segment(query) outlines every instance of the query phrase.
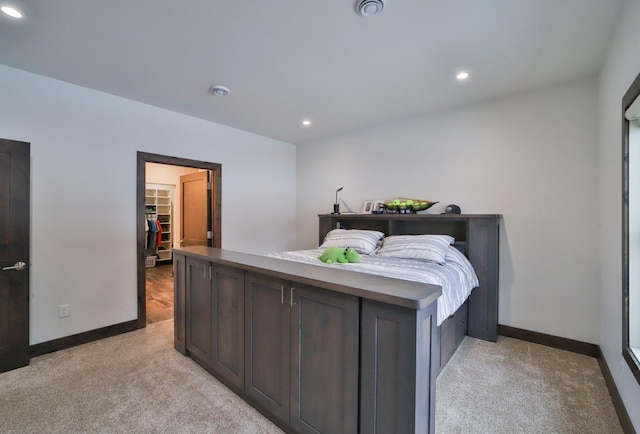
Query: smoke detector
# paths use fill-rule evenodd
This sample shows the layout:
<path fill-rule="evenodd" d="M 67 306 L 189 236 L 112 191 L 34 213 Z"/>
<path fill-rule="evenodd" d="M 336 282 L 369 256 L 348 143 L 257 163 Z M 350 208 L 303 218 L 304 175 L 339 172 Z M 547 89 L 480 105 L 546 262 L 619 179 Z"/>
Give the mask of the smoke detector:
<path fill-rule="evenodd" d="M 356 11 L 361 15 L 365 17 L 369 17 L 377 14 L 381 12 L 384 8 L 384 4 L 383 0 L 358 0 L 356 7 Z"/>
<path fill-rule="evenodd" d="M 224 96 L 229 95 L 230 91 L 227 87 L 218 85 L 214 85 L 209 88 L 209 92 L 213 95 L 218 96 Z"/>

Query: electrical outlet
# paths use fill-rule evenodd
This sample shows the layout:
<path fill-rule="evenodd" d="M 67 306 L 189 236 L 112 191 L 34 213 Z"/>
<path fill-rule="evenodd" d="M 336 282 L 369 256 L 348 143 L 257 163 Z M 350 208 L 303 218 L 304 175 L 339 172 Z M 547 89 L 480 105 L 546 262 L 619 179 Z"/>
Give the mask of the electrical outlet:
<path fill-rule="evenodd" d="M 58 314 L 59 318 L 69 317 L 69 305 L 67 304 L 63 304 L 65 305 L 59 305 L 59 310 Z"/>

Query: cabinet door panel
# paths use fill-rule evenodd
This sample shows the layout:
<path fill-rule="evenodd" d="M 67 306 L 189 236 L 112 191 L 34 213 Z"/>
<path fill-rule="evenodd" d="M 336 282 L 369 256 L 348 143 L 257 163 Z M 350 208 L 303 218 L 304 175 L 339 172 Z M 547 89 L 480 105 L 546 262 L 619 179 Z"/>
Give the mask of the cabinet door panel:
<path fill-rule="evenodd" d="M 228 380 L 241 389 L 244 383 L 244 273 L 240 270 L 222 266 L 215 266 L 212 273 L 213 295 L 213 350 L 213 370 L 220 376 Z"/>
<path fill-rule="evenodd" d="M 210 262 L 192 258 L 188 258 L 186 263 L 187 271 L 187 292 L 186 296 L 187 310 L 187 350 L 207 368 L 211 368 L 211 351 L 212 337 L 211 333 L 212 307 L 212 286 L 209 277 L 209 272 Z"/>
<path fill-rule="evenodd" d="M 469 297 L 468 330 L 467 335 L 485 340 L 496 342 L 498 333 L 498 310 L 499 260 L 498 256 L 499 246 L 499 228 L 497 220 L 471 220 L 469 224 L 468 252 L 470 261 L 473 265 L 479 280 L 479 286 L 473 290 Z"/>
<path fill-rule="evenodd" d="M 289 333 L 290 318 L 288 304 L 283 304 L 283 292 L 285 283 L 281 280 L 247 273 L 245 280 L 245 387 L 245 393 L 284 422 L 288 422 L 289 412 L 289 356 L 290 352 Z"/>
<path fill-rule="evenodd" d="M 184 255 L 176 255 L 174 258 L 173 268 L 174 274 L 174 348 L 182 354 L 186 356 L 186 332 L 185 328 L 186 300 L 186 278 L 185 274 L 186 266 L 186 259 Z"/>
<path fill-rule="evenodd" d="M 362 433 L 435 433 L 435 386 L 438 367 L 433 363 L 437 361 L 435 346 L 437 330 L 436 321 L 436 301 L 419 311 L 364 299 L 362 303 L 361 316 L 362 333 L 360 342 L 361 354 L 360 428 Z"/>
<path fill-rule="evenodd" d="M 301 285 L 294 288 L 291 328 L 291 426 L 299 433 L 357 433 L 358 413 L 358 369 L 359 303 L 356 297 Z"/>

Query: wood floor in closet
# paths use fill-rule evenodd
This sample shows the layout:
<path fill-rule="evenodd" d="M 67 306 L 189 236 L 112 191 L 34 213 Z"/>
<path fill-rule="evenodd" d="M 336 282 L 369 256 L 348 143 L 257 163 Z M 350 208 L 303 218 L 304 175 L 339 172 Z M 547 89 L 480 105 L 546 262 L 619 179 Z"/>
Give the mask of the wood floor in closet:
<path fill-rule="evenodd" d="M 173 268 L 171 263 L 164 265 L 158 265 L 155 267 L 146 268 L 146 310 L 147 324 L 149 324 L 173 318 L 174 314 L 173 272 Z"/>

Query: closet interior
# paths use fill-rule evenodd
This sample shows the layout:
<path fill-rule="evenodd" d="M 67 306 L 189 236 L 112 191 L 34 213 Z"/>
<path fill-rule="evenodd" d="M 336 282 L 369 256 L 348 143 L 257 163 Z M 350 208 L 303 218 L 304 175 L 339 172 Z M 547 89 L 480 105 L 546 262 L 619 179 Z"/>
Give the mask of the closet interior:
<path fill-rule="evenodd" d="M 147 183 L 145 191 L 145 220 L 146 228 L 145 247 L 146 255 L 145 266 L 152 267 L 156 265 L 156 261 L 171 261 L 173 241 L 172 232 L 172 221 L 174 189 L 174 185 L 168 185 Z"/>
<path fill-rule="evenodd" d="M 145 257 L 145 297 L 146 323 L 148 324 L 173 318 L 174 299 L 173 301 L 173 246 L 180 246 L 183 241 L 184 224 L 188 219 L 184 219 L 182 183 L 185 177 L 193 176 L 195 172 L 201 172 L 198 168 L 156 163 L 145 162 L 145 198 L 144 205 L 145 243 L 144 247 Z"/>

